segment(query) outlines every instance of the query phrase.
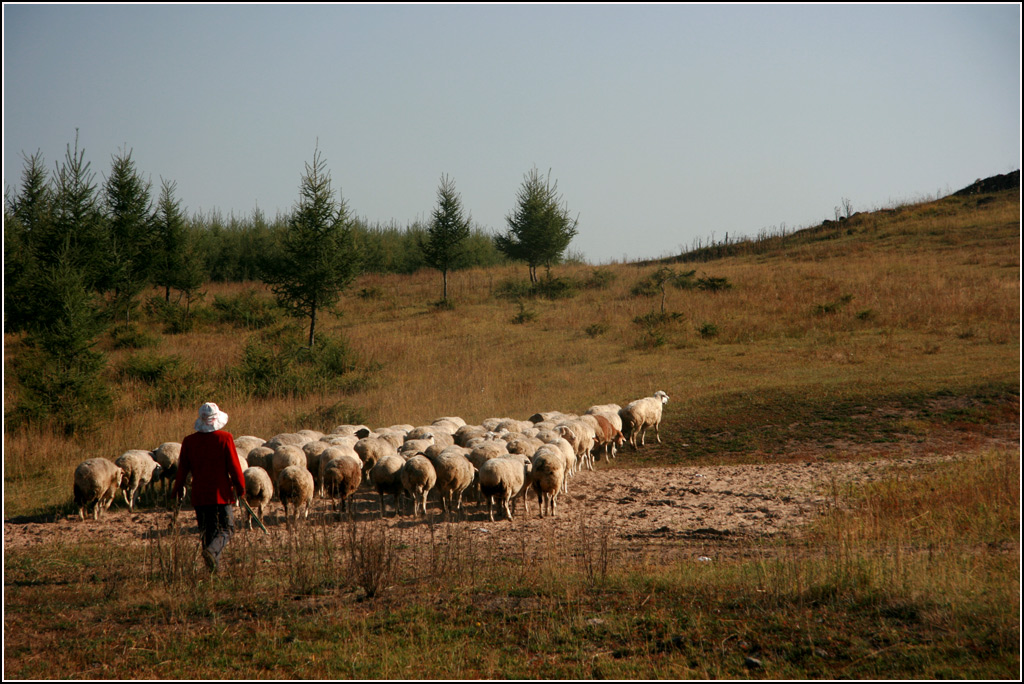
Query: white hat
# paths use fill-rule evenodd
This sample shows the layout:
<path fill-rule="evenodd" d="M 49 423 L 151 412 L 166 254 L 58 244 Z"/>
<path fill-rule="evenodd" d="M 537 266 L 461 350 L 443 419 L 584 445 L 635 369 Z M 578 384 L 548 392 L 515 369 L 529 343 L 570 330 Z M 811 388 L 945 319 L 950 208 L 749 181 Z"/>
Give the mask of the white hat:
<path fill-rule="evenodd" d="M 228 415 L 220 410 L 215 403 L 209 402 L 203 404 L 199 409 L 199 416 L 194 425 L 194 429 L 198 432 L 211 432 L 219 430 L 225 426 L 228 420 Z"/>

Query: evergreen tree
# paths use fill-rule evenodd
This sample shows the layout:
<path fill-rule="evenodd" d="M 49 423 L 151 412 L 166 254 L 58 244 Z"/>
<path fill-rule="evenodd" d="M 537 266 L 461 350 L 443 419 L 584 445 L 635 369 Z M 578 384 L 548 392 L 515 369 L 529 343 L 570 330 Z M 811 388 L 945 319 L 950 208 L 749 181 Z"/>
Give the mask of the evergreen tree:
<path fill-rule="evenodd" d="M 15 367 L 22 388 L 14 413 L 15 421 L 36 422 L 51 420 L 68 435 L 90 428 L 111 406 L 110 395 L 102 376 L 106 366 L 106 357 L 94 348 L 98 337 L 105 329 L 105 317 L 97 295 L 89 288 L 84 268 L 75 264 L 70 236 L 55 254 L 55 261 L 41 269 L 42 281 L 39 291 L 45 296 L 38 301 L 39 315 L 32 323 L 26 342 L 27 350 L 16 359 Z"/>
<path fill-rule="evenodd" d="M 104 186 L 110 249 L 109 259 L 112 266 L 112 286 L 114 294 L 114 306 L 118 316 L 129 322 L 131 313 L 135 306 L 135 299 L 149 282 L 154 242 L 154 222 L 150 183 L 142 180 L 129 151 L 114 156 L 110 175 Z"/>
<path fill-rule="evenodd" d="M 161 178 L 161 190 L 153 220 L 155 243 L 152 267 L 153 283 L 165 289 L 165 301 L 169 302 L 171 288 L 180 289 L 183 274 L 187 268 L 194 268 L 194 264 L 190 264 L 186 258 L 186 249 L 189 245 L 185 219 L 180 203 L 174 196 L 176 183 Z"/>
<path fill-rule="evenodd" d="M 568 210 L 557 193 L 557 182 L 551 183 L 550 172 L 545 180 L 535 167 L 526 177 L 517 195 L 517 209 L 506 217 L 509 229 L 506 233 L 495 237 L 495 246 L 503 254 L 513 260 L 524 261 L 528 264 L 531 282 L 537 283 L 536 268 L 542 264 L 548 268 L 560 261 L 565 250 L 577 232 L 578 219 L 570 218 Z"/>
<path fill-rule="evenodd" d="M 53 195 L 41 154 L 38 150 L 32 157 L 24 156 L 25 163 L 20 191 L 16 197 L 5 198 L 4 219 L 4 298 L 5 330 L 16 331 L 25 329 L 37 312 L 36 300 L 40 286 L 39 265 L 32 242 L 50 235 L 53 206 Z"/>
<path fill-rule="evenodd" d="M 433 212 L 432 220 L 425 239 L 421 238 L 419 243 L 427 264 L 443 273 L 443 291 L 442 302 L 447 302 L 448 271 L 459 266 L 463 256 L 463 246 L 470 234 L 470 218 L 464 217 L 460 196 L 456 193 L 454 181 L 445 175 L 437 191 L 438 203 Z"/>
<path fill-rule="evenodd" d="M 310 350 L 314 346 L 317 317 L 324 308 L 332 306 L 358 273 L 359 264 L 347 207 L 343 199 L 335 200 L 331 187 L 331 177 L 317 148 L 311 164 L 307 163 L 300 185 L 300 197 L 292 214 L 279 251 L 264 258 L 261 264 L 261 279 L 270 286 L 282 307 L 298 317 L 308 317 L 310 321 L 308 341 Z"/>
<path fill-rule="evenodd" d="M 90 170 L 90 164 L 83 159 L 85 151 L 78 148 L 77 130 L 74 151 L 68 146 L 64 162 L 57 168 L 54 178 L 54 197 L 52 219 L 41 234 L 29 241 L 40 264 L 47 265 L 55 263 L 58 251 L 69 245 L 69 256 L 73 266 L 80 269 L 86 288 L 100 292 L 112 290 L 114 270 L 110 260 L 110 244 L 93 174 Z"/>

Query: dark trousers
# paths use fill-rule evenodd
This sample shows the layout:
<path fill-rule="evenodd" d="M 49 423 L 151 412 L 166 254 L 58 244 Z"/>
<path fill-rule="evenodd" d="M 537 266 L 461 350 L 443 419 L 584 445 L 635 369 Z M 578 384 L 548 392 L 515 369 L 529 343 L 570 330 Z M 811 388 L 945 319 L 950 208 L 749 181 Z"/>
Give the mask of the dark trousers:
<path fill-rule="evenodd" d="M 195 510 L 202 546 L 210 552 L 218 563 L 221 553 L 231 537 L 234 528 L 233 511 L 233 504 L 214 504 L 210 505 L 196 506 Z"/>

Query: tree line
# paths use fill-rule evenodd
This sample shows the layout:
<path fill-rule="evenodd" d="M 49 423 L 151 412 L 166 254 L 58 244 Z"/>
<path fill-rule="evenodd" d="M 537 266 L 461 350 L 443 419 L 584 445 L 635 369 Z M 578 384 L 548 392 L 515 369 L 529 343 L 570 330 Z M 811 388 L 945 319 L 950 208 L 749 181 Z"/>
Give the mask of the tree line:
<path fill-rule="evenodd" d="M 17 416 L 24 419 L 53 418 L 70 433 L 86 424 L 75 416 L 98 413 L 110 406 L 110 398 L 100 378 L 106 359 L 95 348 L 98 337 L 113 323 L 131 324 L 144 290 L 156 286 L 169 304 L 173 293 L 188 308 L 205 282 L 258 280 L 268 284 L 285 310 L 309 321 L 308 348 L 314 348 L 317 318 L 362 271 L 410 273 L 425 267 L 441 272 L 441 304 L 448 304 L 448 273 L 469 266 L 486 266 L 510 260 L 526 262 L 532 283 L 538 282 L 537 267 L 558 264 L 577 231 L 578 219 L 571 218 L 557 186 L 534 169 L 525 175 L 504 233 L 492 236 L 473 224 L 451 177 L 442 175 L 430 221 L 406 227 L 373 225 L 354 217 L 345 200 L 331 189 L 331 176 L 318 148 L 301 178 L 299 198 L 291 213 L 268 222 L 257 209 L 248 220 L 225 219 L 217 212 L 189 217 L 176 194 L 176 183 L 162 178 L 158 191 L 140 172 L 129 149 L 112 155 L 110 173 L 99 182 L 76 139 L 52 173 L 47 171 L 41 153 L 26 155 L 18 192 L 4 188 L 4 332 L 23 332 L 26 351 L 15 370 L 22 387 Z"/>

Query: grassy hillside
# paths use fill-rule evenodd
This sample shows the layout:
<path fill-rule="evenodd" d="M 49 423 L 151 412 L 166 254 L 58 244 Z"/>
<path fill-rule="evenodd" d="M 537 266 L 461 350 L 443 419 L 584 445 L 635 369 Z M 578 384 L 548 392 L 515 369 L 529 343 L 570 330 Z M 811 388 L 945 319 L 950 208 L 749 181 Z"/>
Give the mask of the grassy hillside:
<path fill-rule="evenodd" d="M 247 340 L 280 338 L 287 321 L 257 331 L 239 327 L 214 314 L 213 301 L 255 290 L 265 296 L 259 285 L 210 285 L 191 333 L 168 335 L 154 314 L 142 324 L 157 346 L 140 349 L 117 347 L 112 339 L 103 340 L 118 405 L 110 422 L 91 435 L 73 441 L 43 430 L 5 434 L 5 515 L 39 513 L 70 500 L 70 474 L 80 461 L 179 440 L 189 431 L 197 404 L 214 400 L 231 415 L 233 434 L 271 435 L 303 428 L 327 430 L 343 422 L 362 422 L 372 426 L 428 423 L 441 415 L 459 415 L 473 423 L 493 415 L 523 418 L 543 410 L 581 411 L 593 403 L 624 403 L 660 389 L 670 394 L 662 430 L 672 439 L 644 456 L 649 465 L 778 454 L 785 444 L 801 439 L 800 426 L 823 421 L 842 433 L 851 407 L 922 401 L 949 393 L 984 399 L 1015 392 L 1019 382 L 1020 318 L 1019 195 L 1004 193 L 944 199 L 850 218 L 836 225 L 784 237 L 761 251 L 700 263 L 696 275 L 727 279 L 729 290 L 668 289 L 665 316 L 659 318 L 660 297 L 632 296 L 633 287 L 657 267 L 628 265 L 558 268 L 554 274 L 579 285 L 573 298 L 513 300 L 494 296 L 512 280 L 525 280 L 524 267 L 455 272 L 449 287 L 454 309 L 437 308 L 441 276 L 429 270 L 406 276 L 363 276 L 320 330 L 343 338 L 359 360 L 340 390 L 266 399 L 251 396 L 233 380 Z M 12 372 L 5 373 L 5 406 L 11 407 L 18 394 Z M 5 337 L 5 368 L 19 352 L 18 341 Z M 156 372 L 170 364 L 176 369 L 161 381 Z"/>

